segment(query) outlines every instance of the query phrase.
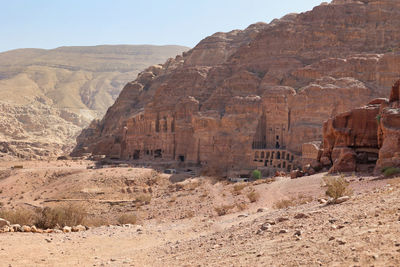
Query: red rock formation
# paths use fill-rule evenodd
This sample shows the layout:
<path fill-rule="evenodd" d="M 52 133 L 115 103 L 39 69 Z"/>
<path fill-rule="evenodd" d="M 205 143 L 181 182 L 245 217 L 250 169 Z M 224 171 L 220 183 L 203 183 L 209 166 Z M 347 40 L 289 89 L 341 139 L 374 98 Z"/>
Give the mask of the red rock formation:
<path fill-rule="evenodd" d="M 325 165 L 334 164 L 329 172 L 347 172 L 365 170 L 373 168 L 378 171 L 385 167 L 400 166 L 400 100 L 399 96 L 400 88 L 400 79 L 392 88 L 390 99 L 376 99 L 372 101 L 366 106 L 354 109 L 348 112 L 340 114 L 329 120 L 324 125 L 324 139 L 323 154 L 320 162 Z"/>
<path fill-rule="evenodd" d="M 300 14 L 291 14 L 269 24 L 260 23 L 252 25 L 243 31 L 234 31 L 227 33 L 217 33 L 205 39 L 189 52 L 168 61 L 162 66 L 152 67 L 140 74 L 136 80 L 125 87 L 117 100 L 97 126 L 81 133 L 74 155 L 86 152 L 130 159 L 139 159 L 144 161 L 183 162 L 192 164 L 215 165 L 222 170 L 260 167 L 289 170 L 299 165 L 299 157 L 303 143 L 322 139 L 322 123 L 329 118 L 377 97 L 387 95 L 391 84 L 400 74 L 400 56 L 393 52 L 400 35 L 400 3 L 396 0 L 359 1 L 336 1 L 315 7 L 312 11 Z M 362 145 L 371 140 L 368 134 L 356 133 L 344 135 L 338 131 L 346 140 L 357 137 L 353 142 Z M 371 107 L 357 113 L 361 117 L 373 116 L 375 109 Z M 359 122 L 351 121 L 357 127 Z"/>

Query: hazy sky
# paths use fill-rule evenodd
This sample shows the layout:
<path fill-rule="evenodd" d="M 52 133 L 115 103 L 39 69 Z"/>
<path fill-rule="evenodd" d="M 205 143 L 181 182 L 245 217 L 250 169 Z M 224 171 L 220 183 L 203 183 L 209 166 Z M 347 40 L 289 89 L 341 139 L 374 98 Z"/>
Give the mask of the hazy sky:
<path fill-rule="evenodd" d="M 229 31 L 235 29 L 242 29 L 253 23 L 261 21 L 268 22 L 275 18 L 279 18 L 288 13 L 307 11 L 324 1 L 316 0 L 172 0 L 31 0 L 0 0 L 0 51 L 26 47 L 43 48 L 52 48 L 69 45 L 127 44 L 178 44 L 192 47 L 205 37 L 219 31 Z"/>

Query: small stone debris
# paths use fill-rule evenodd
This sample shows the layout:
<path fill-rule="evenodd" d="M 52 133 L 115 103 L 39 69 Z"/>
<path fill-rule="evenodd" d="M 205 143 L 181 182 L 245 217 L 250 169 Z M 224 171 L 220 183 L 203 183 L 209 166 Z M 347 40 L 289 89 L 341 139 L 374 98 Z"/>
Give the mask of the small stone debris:
<path fill-rule="evenodd" d="M 81 225 L 76 225 L 78 226 L 74 226 L 71 228 L 72 232 L 77 232 L 86 231 L 86 227 Z"/>
<path fill-rule="evenodd" d="M 327 200 L 323 198 L 318 199 L 318 202 L 321 204 L 326 204 L 327 202 Z"/>
<path fill-rule="evenodd" d="M 338 221 L 337 219 L 333 218 L 328 220 L 330 221 L 329 222 L 332 224 Z"/>
<path fill-rule="evenodd" d="M 304 213 L 299 213 L 295 215 L 294 218 L 296 219 L 300 219 L 309 218 L 309 215 L 308 215 Z"/>
<path fill-rule="evenodd" d="M 339 245 L 345 245 L 346 243 L 346 241 L 339 239 L 337 241 Z"/>
<path fill-rule="evenodd" d="M 266 220 L 265 223 L 267 223 L 271 225 L 275 225 L 276 224 L 275 221 L 271 220 Z"/>
<path fill-rule="evenodd" d="M 297 236 L 301 236 L 302 235 L 302 231 L 298 229 L 296 230 L 295 231 L 294 235 Z"/>
<path fill-rule="evenodd" d="M 335 240 L 335 237 L 331 236 L 329 239 L 329 241 L 331 241 Z"/>
<path fill-rule="evenodd" d="M 45 240 L 47 243 L 51 243 L 53 241 L 51 239 L 47 239 L 47 237 Z"/>
<path fill-rule="evenodd" d="M 265 230 L 269 230 L 271 226 L 271 224 L 267 223 L 265 223 L 260 226 L 260 230 L 265 231 Z"/>
<path fill-rule="evenodd" d="M 257 213 L 260 213 L 268 211 L 268 209 L 266 208 L 258 208 L 257 211 Z"/>
<path fill-rule="evenodd" d="M 282 229 L 278 232 L 281 234 L 288 233 L 288 230 L 286 229 Z"/>
<path fill-rule="evenodd" d="M 249 216 L 248 214 L 242 214 L 238 215 L 238 218 L 245 218 Z"/>
<path fill-rule="evenodd" d="M 287 221 L 290 219 L 287 217 L 279 217 L 277 220 L 277 222 L 282 222 Z"/>

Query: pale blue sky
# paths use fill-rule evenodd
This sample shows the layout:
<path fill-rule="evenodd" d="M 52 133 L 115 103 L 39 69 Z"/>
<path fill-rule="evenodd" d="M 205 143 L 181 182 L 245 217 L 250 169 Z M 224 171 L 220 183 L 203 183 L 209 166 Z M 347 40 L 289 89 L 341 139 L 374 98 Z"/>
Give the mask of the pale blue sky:
<path fill-rule="evenodd" d="M 112 44 L 154 44 L 158 45 L 173 44 L 185 45 L 192 47 L 205 37 L 219 31 L 229 31 L 235 29 L 242 29 L 253 23 L 261 21 L 268 22 L 275 18 L 279 18 L 288 13 L 307 11 L 324 1 L 318 0 L 173 0 L 148 0 L 144 1 L 134 0 L 0 0 L 0 51 L 22 48 L 52 48 L 63 46 Z"/>

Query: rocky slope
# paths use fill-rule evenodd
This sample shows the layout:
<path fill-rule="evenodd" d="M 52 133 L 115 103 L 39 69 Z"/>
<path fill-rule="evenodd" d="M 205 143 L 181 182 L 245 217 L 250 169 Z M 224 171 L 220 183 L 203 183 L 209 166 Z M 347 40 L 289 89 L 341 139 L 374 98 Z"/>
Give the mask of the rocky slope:
<path fill-rule="evenodd" d="M 170 175 L 162 174 L 153 176 L 154 170 L 142 168 L 119 168 L 85 169 L 89 161 L 25 161 L 23 169 L 10 170 L 10 166 L 21 164 L 20 162 L 0 162 L 0 201 L 6 209 L 42 207 L 56 205 L 70 201 L 85 210 L 104 219 L 100 224 L 113 225 L 94 228 L 84 232 L 62 234 L 12 233 L 0 233 L 0 248 L 1 266 L 100 266 L 322 266 L 400 266 L 400 238 L 399 234 L 400 218 L 400 178 L 387 179 L 351 175 L 346 177 L 354 193 L 348 201 L 338 205 L 319 204 L 317 199 L 323 196 L 325 189 L 321 186 L 325 173 L 297 179 L 280 177 L 271 183 L 259 182 L 232 184 L 225 181 L 216 181 L 209 177 L 199 177 L 172 184 Z M 115 226 L 116 219 L 123 214 L 135 214 L 138 218 L 138 225 Z M 252 203 L 246 195 L 250 192 L 257 192 L 261 198 Z M 140 203 L 137 199 L 144 194 L 152 196 L 149 203 Z M 217 209 L 226 206 L 227 214 L 218 217 Z M 278 206 L 285 199 L 290 205 Z M 50 200 L 60 200 L 56 204 Z"/>
<path fill-rule="evenodd" d="M 76 134 L 93 119 L 104 115 L 105 111 L 115 100 L 123 86 L 147 66 L 165 61 L 169 57 L 180 53 L 189 48 L 178 46 L 138 46 L 122 45 L 120 46 L 64 47 L 50 50 L 36 49 L 21 49 L 0 53 L 0 111 L 2 115 L 0 119 L 0 140 L 2 144 L 1 151 L 10 155 L 23 157 L 38 156 L 47 156 L 69 151 L 73 147 Z"/>
<path fill-rule="evenodd" d="M 353 1 L 349 0 L 322 4 L 311 11 L 300 14 L 291 14 L 267 24 L 261 23 L 255 24 L 242 31 L 238 30 L 227 33 L 217 33 L 203 40 L 193 49 L 160 66 L 149 68 L 138 76 L 137 80 L 127 84 L 116 101 L 101 121 L 95 121 L 78 138 L 78 144 L 73 154 L 77 155 L 87 152 L 143 161 L 182 162 L 189 164 L 200 164 L 217 170 L 263 168 L 269 170 L 289 170 L 297 166 L 303 143 L 322 139 L 322 124 L 330 117 L 367 102 L 373 98 L 387 95 L 393 82 L 400 76 L 398 47 L 397 42 L 400 35 L 400 3 L 395 0 L 375 0 Z"/>

